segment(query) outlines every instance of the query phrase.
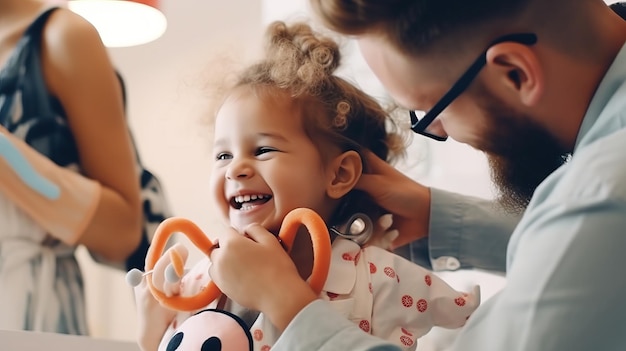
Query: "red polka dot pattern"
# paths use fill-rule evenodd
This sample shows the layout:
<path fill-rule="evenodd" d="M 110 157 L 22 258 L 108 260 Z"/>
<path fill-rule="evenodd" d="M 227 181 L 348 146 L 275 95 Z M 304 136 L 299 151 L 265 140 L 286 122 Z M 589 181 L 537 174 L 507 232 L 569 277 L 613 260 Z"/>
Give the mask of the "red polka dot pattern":
<path fill-rule="evenodd" d="M 406 329 L 405 328 L 401 328 L 401 332 L 404 334 L 409 336 L 413 336 L 413 334 Z"/>
<path fill-rule="evenodd" d="M 339 294 L 330 292 L 327 292 L 327 295 L 331 300 L 337 298 Z"/>
<path fill-rule="evenodd" d="M 417 301 L 416 306 L 418 311 L 421 312 L 425 312 L 427 308 L 427 302 L 425 299 L 421 299 Z"/>
<path fill-rule="evenodd" d="M 364 331 L 368 333 L 370 332 L 370 325 L 369 321 L 365 320 L 361 320 L 359 324 L 359 327 Z"/>
<path fill-rule="evenodd" d="M 272 348 L 268 345 L 264 345 L 259 349 L 262 351 L 268 351 Z"/>
<path fill-rule="evenodd" d="M 384 269 L 384 273 L 389 277 L 391 278 L 395 278 L 396 276 L 396 274 L 393 268 L 389 267 L 385 267 Z"/>
<path fill-rule="evenodd" d="M 427 286 L 431 286 L 432 282 L 432 279 L 430 275 L 426 275 L 424 279 L 425 279 L 425 282 Z"/>
<path fill-rule="evenodd" d="M 253 336 L 254 340 L 259 341 L 263 339 L 263 331 L 259 329 L 255 329 L 253 333 Z"/>
<path fill-rule="evenodd" d="M 414 341 L 410 337 L 403 335 L 404 336 L 400 336 L 400 341 L 403 345 L 408 347 L 413 345 Z"/>
<path fill-rule="evenodd" d="M 408 295 L 404 295 L 403 297 L 402 295 L 402 305 L 405 307 L 411 307 L 413 304 L 413 299 L 412 297 Z"/>
<path fill-rule="evenodd" d="M 370 273 L 373 274 L 377 272 L 377 268 L 376 265 L 371 262 L 369 262 Z"/>
<path fill-rule="evenodd" d="M 353 259 L 353 257 L 348 253 L 344 253 L 343 255 L 342 253 L 342 258 L 346 261 L 352 261 Z"/>
<path fill-rule="evenodd" d="M 465 299 L 463 297 L 459 297 L 454 300 L 456 305 L 461 306 L 461 307 L 465 305 L 466 303 Z"/>

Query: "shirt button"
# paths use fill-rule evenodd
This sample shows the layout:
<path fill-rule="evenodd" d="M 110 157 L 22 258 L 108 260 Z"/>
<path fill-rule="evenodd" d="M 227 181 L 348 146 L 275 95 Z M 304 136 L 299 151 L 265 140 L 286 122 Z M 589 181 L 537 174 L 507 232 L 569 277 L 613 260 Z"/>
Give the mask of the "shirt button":
<path fill-rule="evenodd" d="M 450 256 L 441 256 L 434 260 L 433 259 L 432 266 L 433 270 L 436 271 L 450 270 L 451 271 L 458 270 L 461 266 L 460 262 L 457 258 Z"/>

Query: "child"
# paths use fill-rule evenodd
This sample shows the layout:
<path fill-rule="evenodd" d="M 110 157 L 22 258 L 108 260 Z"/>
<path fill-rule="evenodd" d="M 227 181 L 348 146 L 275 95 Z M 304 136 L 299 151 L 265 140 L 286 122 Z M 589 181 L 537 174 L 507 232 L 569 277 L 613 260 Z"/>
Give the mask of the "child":
<path fill-rule="evenodd" d="M 269 40 L 265 59 L 247 69 L 228 93 L 216 115 L 214 147 L 215 163 L 211 178 L 212 195 L 221 216 L 229 225 L 241 231 L 250 223 L 259 223 L 273 233 L 277 233 L 286 214 L 295 208 L 306 207 L 314 210 L 331 226 L 339 226 L 357 211 L 376 217 L 380 215 L 371 201 L 353 189 L 365 166 L 361 154 L 368 150 L 389 161 L 403 150 L 399 135 L 387 131 L 388 115 L 375 100 L 333 73 L 340 63 L 338 45 L 331 40 L 317 36 L 307 24 L 288 25 L 278 21 L 268 28 Z M 338 236 L 333 238 L 331 266 L 328 279 L 320 296 L 367 332 L 389 340 L 408 350 L 416 350 L 418 339 L 436 325 L 449 328 L 461 327 L 479 303 L 478 290 L 469 295 L 458 292 L 430 272 L 379 247 L 360 245 L 353 241 Z M 241 310 L 234 302 L 222 300 L 209 306 L 233 311 L 247 322 L 253 337 L 255 350 L 268 350 L 281 335 L 264 316 Z M 155 286 L 169 294 L 194 295 L 210 280 L 208 273 L 209 259 L 198 262 L 182 279 L 180 284 L 169 285 L 162 277 L 154 277 Z M 178 313 L 163 335 L 157 336 L 164 327 L 163 322 L 154 328 L 145 328 L 140 343 L 145 351 L 158 343 L 157 337 L 162 336 L 159 349 L 164 351 L 176 328 L 192 313 Z M 290 254 L 301 275 L 308 278 L 312 268 L 311 242 L 306 233 L 298 233 Z M 143 320 L 155 324 L 160 323 L 151 315 L 145 315 Z"/>

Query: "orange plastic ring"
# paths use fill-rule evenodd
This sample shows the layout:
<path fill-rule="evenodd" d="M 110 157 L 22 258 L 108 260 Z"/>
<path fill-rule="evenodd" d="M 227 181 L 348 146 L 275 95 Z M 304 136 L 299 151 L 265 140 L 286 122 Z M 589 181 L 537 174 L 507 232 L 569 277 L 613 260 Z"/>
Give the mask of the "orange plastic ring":
<path fill-rule="evenodd" d="M 317 295 L 321 292 L 327 278 L 330 266 L 331 248 L 330 238 L 326 224 L 315 211 L 305 208 L 296 208 L 287 214 L 284 219 L 279 233 L 279 237 L 289 253 L 300 225 L 304 225 L 310 233 L 314 254 L 313 270 L 308 282 Z M 177 232 L 181 233 L 188 237 L 193 244 L 208 256 L 215 247 L 206 234 L 194 223 L 187 219 L 179 217 L 172 217 L 163 221 L 157 229 L 147 253 L 145 266 L 145 271 L 151 271 L 164 252 L 166 244 L 170 236 Z M 185 296 L 177 295 L 168 297 L 154 286 L 152 282 L 152 275 L 147 275 L 148 286 L 152 294 L 162 305 L 171 309 L 182 311 L 194 311 L 204 308 L 216 299 L 222 294 L 218 287 L 211 280 L 198 294 L 191 296 Z M 179 275 L 184 269 L 182 260 L 174 255 L 171 260 L 175 270 Z"/>

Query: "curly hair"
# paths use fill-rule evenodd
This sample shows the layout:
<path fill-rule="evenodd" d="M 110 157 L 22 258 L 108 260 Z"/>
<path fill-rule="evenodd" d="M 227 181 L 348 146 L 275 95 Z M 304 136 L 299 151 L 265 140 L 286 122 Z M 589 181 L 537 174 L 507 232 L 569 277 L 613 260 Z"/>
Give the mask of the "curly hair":
<path fill-rule="evenodd" d="M 262 60 L 244 70 L 239 76 L 233 87 L 251 87 L 256 91 L 269 96 L 275 96 L 281 93 L 287 94 L 301 111 L 305 132 L 321 151 L 322 157 L 329 157 L 324 151 L 327 145 L 332 145 L 344 151 L 355 150 L 361 154 L 365 150 L 369 150 L 382 159 L 391 162 L 404 154 L 406 143 L 402 133 L 391 117 L 391 111 L 384 108 L 376 100 L 335 73 L 340 64 L 341 55 L 338 43 L 332 39 L 314 31 L 311 26 L 303 22 L 299 22 L 288 25 L 284 22 L 278 21 L 269 25 L 266 34 L 265 54 Z M 367 196 L 353 189 L 351 196 L 350 211 L 358 204 L 367 208 L 359 208 L 370 213 L 372 208 L 377 208 L 371 201 L 366 201 Z"/>
<path fill-rule="evenodd" d="M 470 35 L 471 29 L 497 19 L 513 18 L 533 0 L 478 0 L 474 1 L 458 0 L 310 0 L 313 9 L 326 26 L 340 33 L 354 35 L 358 35 L 370 32 L 379 32 L 384 34 L 396 47 L 409 53 L 417 53 L 425 51 L 431 48 L 435 42 L 454 34 Z"/>
<path fill-rule="evenodd" d="M 390 117 L 390 111 L 386 110 L 374 99 L 344 79 L 334 74 L 339 65 L 341 56 L 337 42 L 316 32 L 307 23 L 299 22 L 289 25 L 280 20 L 269 25 L 267 32 L 267 42 L 264 59 L 245 70 L 240 76 L 235 86 L 250 86 L 260 89 L 279 90 L 288 94 L 294 99 L 294 103 L 300 104 L 306 131 L 313 140 L 322 140 L 337 144 L 343 149 L 370 150 L 384 160 L 391 161 L 404 152 L 404 143 L 401 135 Z"/>

